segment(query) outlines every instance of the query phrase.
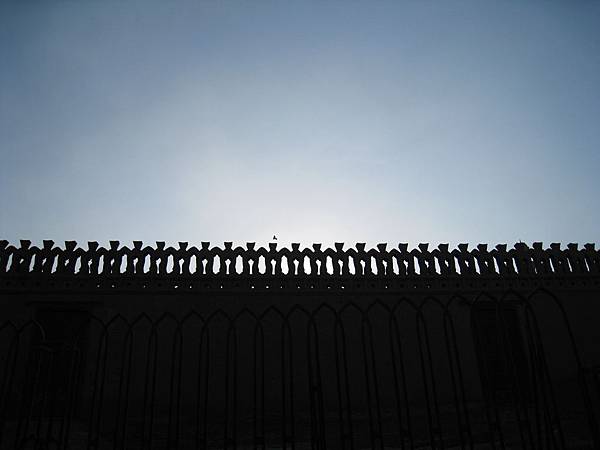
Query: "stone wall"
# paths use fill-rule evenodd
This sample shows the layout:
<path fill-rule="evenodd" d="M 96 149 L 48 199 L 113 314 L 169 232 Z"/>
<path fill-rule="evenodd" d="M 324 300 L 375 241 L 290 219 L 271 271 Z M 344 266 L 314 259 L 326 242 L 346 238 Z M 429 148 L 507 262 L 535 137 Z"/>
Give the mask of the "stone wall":
<path fill-rule="evenodd" d="M 515 413 L 531 417 L 528 427 L 534 427 L 534 414 L 547 414 L 550 428 L 557 426 L 573 439 L 591 439 L 597 430 L 592 384 L 581 384 L 582 374 L 600 364 L 599 292 L 598 253 L 593 247 L 521 245 L 507 251 L 506 246 L 449 249 L 443 245 L 430 252 L 425 244 L 411 250 L 401 245 L 389 252 L 384 244 L 368 251 L 360 244 L 346 251 L 341 244 L 334 249 L 276 249 L 235 248 L 228 242 L 222 249 L 203 244 L 199 250 L 182 242 L 178 248 L 111 245 L 105 250 L 92 243 L 86 251 L 69 242 L 61 250 L 48 241 L 39 248 L 24 240 L 19 247 L 0 244 L 0 310 L 3 320 L 0 341 L 4 377 L 13 366 L 12 391 L 3 386 L 2 398 L 18 412 L 22 405 L 32 401 L 51 374 L 62 381 L 55 390 L 57 410 L 64 408 L 91 438 L 99 439 L 117 426 L 114 442 L 149 439 L 155 433 L 184 440 L 200 434 L 205 440 L 234 439 L 284 439 L 290 432 L 300 440 L 325 440 L 330 448 L 341 445 L 349 432 L 355 440 L 403 441 L 484 440 L 498 432 L 496 424 L 509 435 L 519 436 Z M 39 376 L 27 375 L 32 349 L 38 351 Z M 17 335 L 19 353 L 13 360 L 9 349 Z"/>

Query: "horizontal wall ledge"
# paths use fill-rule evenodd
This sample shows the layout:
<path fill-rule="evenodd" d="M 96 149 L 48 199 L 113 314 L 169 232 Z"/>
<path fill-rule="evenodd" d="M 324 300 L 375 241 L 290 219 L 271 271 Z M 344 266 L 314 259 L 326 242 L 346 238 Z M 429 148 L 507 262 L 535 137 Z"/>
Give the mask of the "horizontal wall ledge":
<path fill-rule="evenodd" d="M 174 276 L 170 275 L 158 276 L 143 275 L 139 276 L 112 275 L 41 275 L 25 274 L 0 276 L 0 291 L 5 293 L 18 292 L 70 291 L 106 293 L 141 292 L 193 294 L 198 292 L 259 294 L 278 293 L 328 293 L 369 292 L 378 293 L 437 292 L 451 292 L 504 291 L 508 289 L 532 289 L 543 287 L 558 290 L 598 290 L 600 286 L 600 276 L 589 275 L 513 276 L 492 275 L 484 276 L 480 275 L 428 276 L 423 275 L 383 277 L 379 276 L 270 276 L 266 275 L 248 276 Z"/>

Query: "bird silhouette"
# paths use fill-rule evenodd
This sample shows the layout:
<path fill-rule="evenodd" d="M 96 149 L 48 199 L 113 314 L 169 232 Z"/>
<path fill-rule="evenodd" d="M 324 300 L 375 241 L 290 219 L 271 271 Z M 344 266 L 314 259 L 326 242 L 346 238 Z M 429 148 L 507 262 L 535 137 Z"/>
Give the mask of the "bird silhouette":
<path fill-rule="evenodd" d="M 277 240 L 277 238 L 274 234 L 273 239 L 273 240 Z"/>

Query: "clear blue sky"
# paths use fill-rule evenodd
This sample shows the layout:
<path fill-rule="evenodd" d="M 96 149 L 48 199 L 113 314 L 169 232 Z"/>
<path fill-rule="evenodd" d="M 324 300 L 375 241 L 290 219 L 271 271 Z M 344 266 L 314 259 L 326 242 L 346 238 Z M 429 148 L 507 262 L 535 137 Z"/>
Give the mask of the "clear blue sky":
<path fill-rule="evenodd" d="M 221 1 L 48 0 L 3 2 L 0 6 L 0 239 L 130 240 L 267 242 L 276 233 L 281 243 L 384 242 L 512 243 L 522 241 L 600 242 L 600 1 L 357 1 Z"/>

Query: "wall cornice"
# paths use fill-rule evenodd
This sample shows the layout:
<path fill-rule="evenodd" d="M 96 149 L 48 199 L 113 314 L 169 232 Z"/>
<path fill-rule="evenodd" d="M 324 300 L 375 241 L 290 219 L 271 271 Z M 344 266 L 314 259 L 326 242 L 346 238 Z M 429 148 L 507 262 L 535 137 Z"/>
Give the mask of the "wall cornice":
<path fill-rule="evenodd" d="M 343 243 L 336 243 L 334 248 L 322 249 L 320 244 L 301 249 L 299 244 L 292 244 L 290 248 L 277 248 L 277 244 L 256 248 L 254 243 L 234 247 L 232 242 L 227 242 L 221 247 L 203 241 L 199 248 L 182 241 L 175 247 L 167 247 L 163 241 L 149 247 L 136 240 L 130 247 L 111 240 L 109 247 L 102 247 L 96 242 L 89 242 L 86 249 L 79 247 L 75 241 L 68 241 L 61 247 L 48 240 L 38 247 L 25 239 L 15 246 L 2 239 L 0 243 L 0 290 L 28 289 L 78 289 L 107 291 L 132 289 L 141 290 L 221 291 L 250 290 L 311 290 L 322 291 L 367 290 L 398 291 L 418 289 L 512 288 L 539 285 L 567 288 L 597 287 L 600 276 L 600 253 L 593 244 L 579 245 L 570 243 L 564 249 L 559 243 L 545 247 L 539 242 L 530 246 L 519 242 L 511 248 L 502 243 L 489 250 L 486 244 L 480 244 L 471 249 L 464 243 L 451 250 L 445 243 L 430 250 L 427 243 L 411 249 L 406 243 L 390 248 L 384 243 L 368 250 L 362 242 L 346 250 Z"/>

